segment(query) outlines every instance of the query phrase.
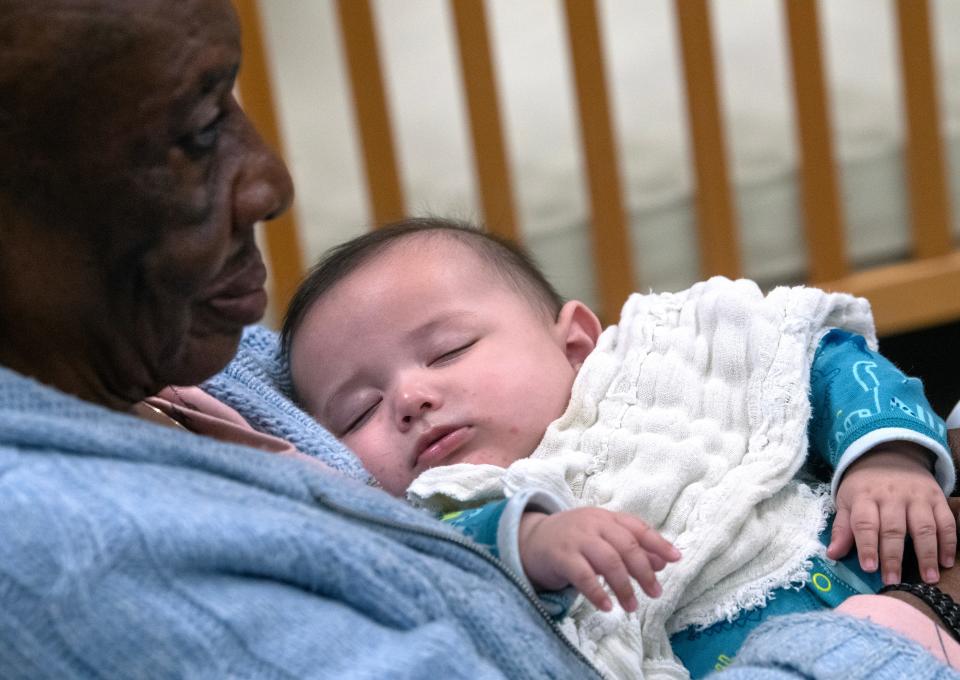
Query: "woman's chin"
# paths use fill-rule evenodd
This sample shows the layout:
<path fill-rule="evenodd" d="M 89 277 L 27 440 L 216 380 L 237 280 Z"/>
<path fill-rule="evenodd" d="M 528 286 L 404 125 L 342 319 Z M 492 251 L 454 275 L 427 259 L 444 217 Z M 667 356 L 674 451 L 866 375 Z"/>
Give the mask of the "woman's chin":
<path fill-rule="evenodd" d="M 222 330 L 217 332 L 189 336 L 183 346 L 177 354 L 177 358 L 168 367 L 160 367 L 166 379 L 166 384 L 181 385 L 196 385 L 208 379 L 223 369 L 235 356 L 242 334 L 243 328 L 239 327 L 232 331 Z"/>

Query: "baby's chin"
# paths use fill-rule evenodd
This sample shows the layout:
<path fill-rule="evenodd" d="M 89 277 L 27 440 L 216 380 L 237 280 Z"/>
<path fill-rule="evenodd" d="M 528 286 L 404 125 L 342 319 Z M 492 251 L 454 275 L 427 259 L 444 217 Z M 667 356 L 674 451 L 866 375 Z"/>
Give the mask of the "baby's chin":
<path fill-rule="evenodd" d="M 418 475 L 410 473 L 404 474 L 388 475 L 378 474 L 367 468 L 370 473 L 370 479 L 367 485 L 381 490 L 394 497 L 402 499 L 406 497 L 407 490 L 414 481 Z"/>

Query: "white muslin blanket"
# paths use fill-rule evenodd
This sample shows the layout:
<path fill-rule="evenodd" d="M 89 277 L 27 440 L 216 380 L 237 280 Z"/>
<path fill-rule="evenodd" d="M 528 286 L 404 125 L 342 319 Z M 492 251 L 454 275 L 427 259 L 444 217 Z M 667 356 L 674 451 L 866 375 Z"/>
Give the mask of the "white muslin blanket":
<path fill-rule="evenodd" d="M 765 296 L 753 282 L 717 277 L 678 293 L 632 295 L 623 307 L 620 323 L 605 330 L 578 374 L 566 412 L 551 425 L 534 453 L 505 469 L 486 465 L 455 465 L 429 470 L 414 482 L 407 494 L 417 504 L 443 508 L 511 495 L 524 488 L 539 487 L 554 492 L 573 506 L 598 506 L 637 515 L 677 545 L 684 557 L 661 572 L 663 595 L 655 600 L 640 595 L 639 611 L 602 613 L 580 597 L 563 623 L 565 631 L 602 672 L 611 677 L 687 677 L 686 671 L 670 652 L 669 635 L 690 625 L 705 626 L 763 604 L 773 589 L 804 583 L 811 556 L 823 549 L 819 541 L 830 497 L 793 479 L 807 456 L 810 368 L 819 339 L 828 328 L 841 328 L 863 335 L 874 349 L 877 341 L 867 300 L 805 287 L 777 288 Z"/>

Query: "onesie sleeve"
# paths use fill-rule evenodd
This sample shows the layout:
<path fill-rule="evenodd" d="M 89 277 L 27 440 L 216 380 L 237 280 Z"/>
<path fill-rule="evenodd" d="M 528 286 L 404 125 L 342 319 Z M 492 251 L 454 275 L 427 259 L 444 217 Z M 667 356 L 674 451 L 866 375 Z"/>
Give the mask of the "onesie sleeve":
<path fill-rule="evenodd" d="M 450 513 L 442 516 L 443 521 L 456 528 L 497 557 L 534 592 L 535 590 L 523 570 L 519 547 L 519 525 L 523 513 L 531 511 L 553 514 L 567 509 L 559 499 L 551 493 L 537 489 L 524 489 L 508 499 L 492 502 L 479 507 Z M 569 587 L 560 591 L 550 592 L 537 592 L 541 602 L 551 615 L 558 618 L 564 615 L 576 596 L 575 588 Z"/>
<path fill-rule="evenodd" d="M 949 494 L 955 485 L 956 475 L 947 443 L 945 424 L 928 404 L 920 379 L 907 377 L 886 358 L 868 348 L 864 337 L 834 328 L 822 338 L 815 355 L 811 371 L 811 397 L 812 415 L 808 430 L 811 448 L 833 469 L 832 492 L 835 497 L 843 473 L 852 463 L 876 445 L 892 441 L 910 441 L 927 448 L 935 458 L 933 473 L 945 494 Z"/>

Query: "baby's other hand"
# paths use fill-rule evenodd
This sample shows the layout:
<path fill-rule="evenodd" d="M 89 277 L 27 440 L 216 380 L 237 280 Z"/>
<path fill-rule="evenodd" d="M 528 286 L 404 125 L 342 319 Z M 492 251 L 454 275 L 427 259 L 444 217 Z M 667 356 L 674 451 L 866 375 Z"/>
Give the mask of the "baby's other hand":
<path fill-rule="evenodd" d="M 907 442 L 889 442 L 878 446 L 850 465 L 839 486 L 836 500 L 837 510 L 827 556 L 838 560 L 847 554 L 855 542 L 861 567 L 868 572 L 874 572 L 879 566 L 884 585 L 900 582 L 905 535 L 909 534 L 913 540 L 921 578 L 930 584 L 939 581 L 938 561 L 944 567 L 953 566 L 957 545 L 956 522 L 942 490 L 929 469 L 929 452 L 918 445 Z"/>
<path fill-rule="evenodd" d="M 549 515 L 535 512 L 526 512 L 521 520 L 519 535 L 520 556 L 524 570 L 534 587 L 541 590 L 557 590 L 572 585 L 600 610 L 611 611 L 612 603 L 596 577 L 602 576 L 626 611 L 634 611 L 638 605 L 630 578 L 635 578 L 647 596 L 656 597 L 662 592 L 654 572 L 663 569 L 666 563 L 680 560 L 680 552 L 657 532 L 635 517 L 598 508 L 579 508 Z"/>

